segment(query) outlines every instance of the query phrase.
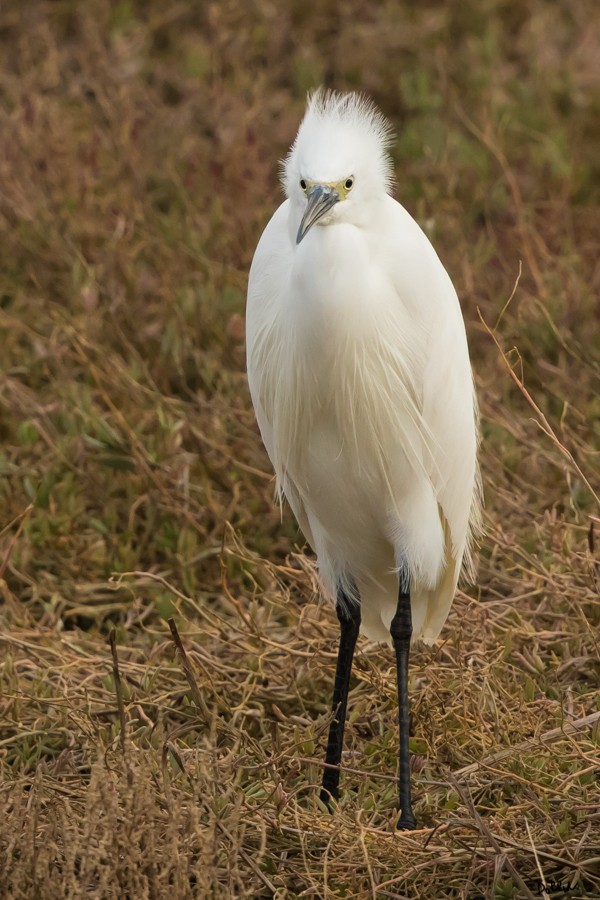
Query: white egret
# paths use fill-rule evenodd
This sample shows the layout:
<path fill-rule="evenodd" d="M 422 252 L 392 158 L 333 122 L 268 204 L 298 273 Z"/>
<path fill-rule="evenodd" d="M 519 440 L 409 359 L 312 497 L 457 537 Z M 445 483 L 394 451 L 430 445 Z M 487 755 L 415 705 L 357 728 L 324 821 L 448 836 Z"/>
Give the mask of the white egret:
<path fill-rule="evenodd" d="M 247 362 L 250 391 L 262 437 L 276 474 L 279 496 L 285 495 L 308 542 L 315 551 L 324 593 L 334 599 L 341 631 L 322 797 L 327 803 L 339 793 L 339 774 L 351 665 L 359 630 L 372 640 L 392 642 L 396 653 L 399 711 L 399 828 L 416 828 L 411 802 L 409 759 L 408 660 L 411 640 L 435 641 L 451 607 L 461 566 L 470 570 L 470 543 L 479 510 L 476 405 L 463 318 L 453 284 L 425 234 L 405 209 L 390 196 L 392 166 L 387 151 L 391 133 L 388 123 L 370 101 L 360 95 L 318 91 L 311 97 L 295 141 L 281 170 L 286 199 L 271 218 L 258 244 L 250 270 L 247 309 Z"/>

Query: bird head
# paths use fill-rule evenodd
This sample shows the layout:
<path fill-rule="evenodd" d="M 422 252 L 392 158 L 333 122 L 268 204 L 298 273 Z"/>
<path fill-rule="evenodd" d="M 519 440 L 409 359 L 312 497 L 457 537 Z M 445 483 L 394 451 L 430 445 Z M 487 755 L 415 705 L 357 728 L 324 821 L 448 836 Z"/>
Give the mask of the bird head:
<path fill-rule="evenodd" d="M 282 167 L 282 178 L 285 191 L 299 224 L 296 239 L 298 245 L 313 225 L 328 225 L 337 222 L 349 222 L 357 225 L 363 221 L 375 202 L 389 192 L 392 179 L 392 165 L 387 151 L 392 135 L 390 124 L 368 98 L 356 93 L 342 94 L 320 89 L 310 96 L 306 112 L 293 145 Z"/>

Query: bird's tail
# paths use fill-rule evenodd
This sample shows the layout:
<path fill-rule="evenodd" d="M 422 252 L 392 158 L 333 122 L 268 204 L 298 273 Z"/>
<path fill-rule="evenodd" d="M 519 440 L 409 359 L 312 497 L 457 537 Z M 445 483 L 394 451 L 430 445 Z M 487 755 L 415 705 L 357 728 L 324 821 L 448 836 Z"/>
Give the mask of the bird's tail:
<path fill-rule="evenodd" d="M 411 585 L 411 606 L 413 633 L 412 642 L 422 641 L 429 645 L 433 644 L 439 635 L 449 613 L 455 594 L 461 566 L 451 553 L 449 529 L 445 528 L 446 561 L 437 585 L 431 589 L 422 587 L 413 581 Z M 390 626 L 397 608 L 398 598 L 398 576 L 396 572 L 390 571 L 376 582 L 366 579 L 357 578 L 357 585 L 361 599 L 361 631 L 370 640 L 391 643 Z"/>

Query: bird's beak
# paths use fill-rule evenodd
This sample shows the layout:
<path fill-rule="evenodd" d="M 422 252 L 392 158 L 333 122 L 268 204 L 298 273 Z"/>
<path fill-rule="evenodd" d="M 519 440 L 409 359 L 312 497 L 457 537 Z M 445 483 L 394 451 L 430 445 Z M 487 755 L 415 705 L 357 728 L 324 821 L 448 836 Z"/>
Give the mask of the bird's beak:
<path fill-rule="evenodd" d="M 297 233 L 296 244 L 300 243 L 310 228 L 340 200 L 340 196 L 337 190 L 331 185 L 316 184 L 309 187 L 307 194 L 308 202 Z"/>

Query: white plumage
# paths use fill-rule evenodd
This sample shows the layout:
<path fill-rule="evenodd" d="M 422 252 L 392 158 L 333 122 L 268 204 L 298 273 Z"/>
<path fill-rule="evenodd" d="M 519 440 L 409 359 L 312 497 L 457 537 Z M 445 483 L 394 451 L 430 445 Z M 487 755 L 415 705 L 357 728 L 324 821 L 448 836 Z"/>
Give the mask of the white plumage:
<path fill-rule="evenodd" d="M 287 198 L 273 215 L 258 244 L 250 272 L 247 311 L 247 355 L 250 390 L 263 440 L 276 472 L 278 491 L 286 496 L 304 534 L 315 551 L 324 591 L 334 599 L 343 587 L 347 596 L 360 595 L 363 634 L 374 640 L 390 641 L 390 622 L 397 606 L 399 577 L 410 582 L 413 639 L 436 640 L 452 603 L 462 563 L 470 567 L 470 540 L 479 515 L 476 406 L 463 319 L 454 286 L 426 236 L 406 210 L 390 196 L 391 164 L 386 149 L 391 131 L 383 117 L 364 97 L 318 91 L 309 101 L 307 112 L 282 171 Z M 320 192 L 322 210 L 306 223 Z M 336 196 L 325 209 L 322 197 Z"/>

